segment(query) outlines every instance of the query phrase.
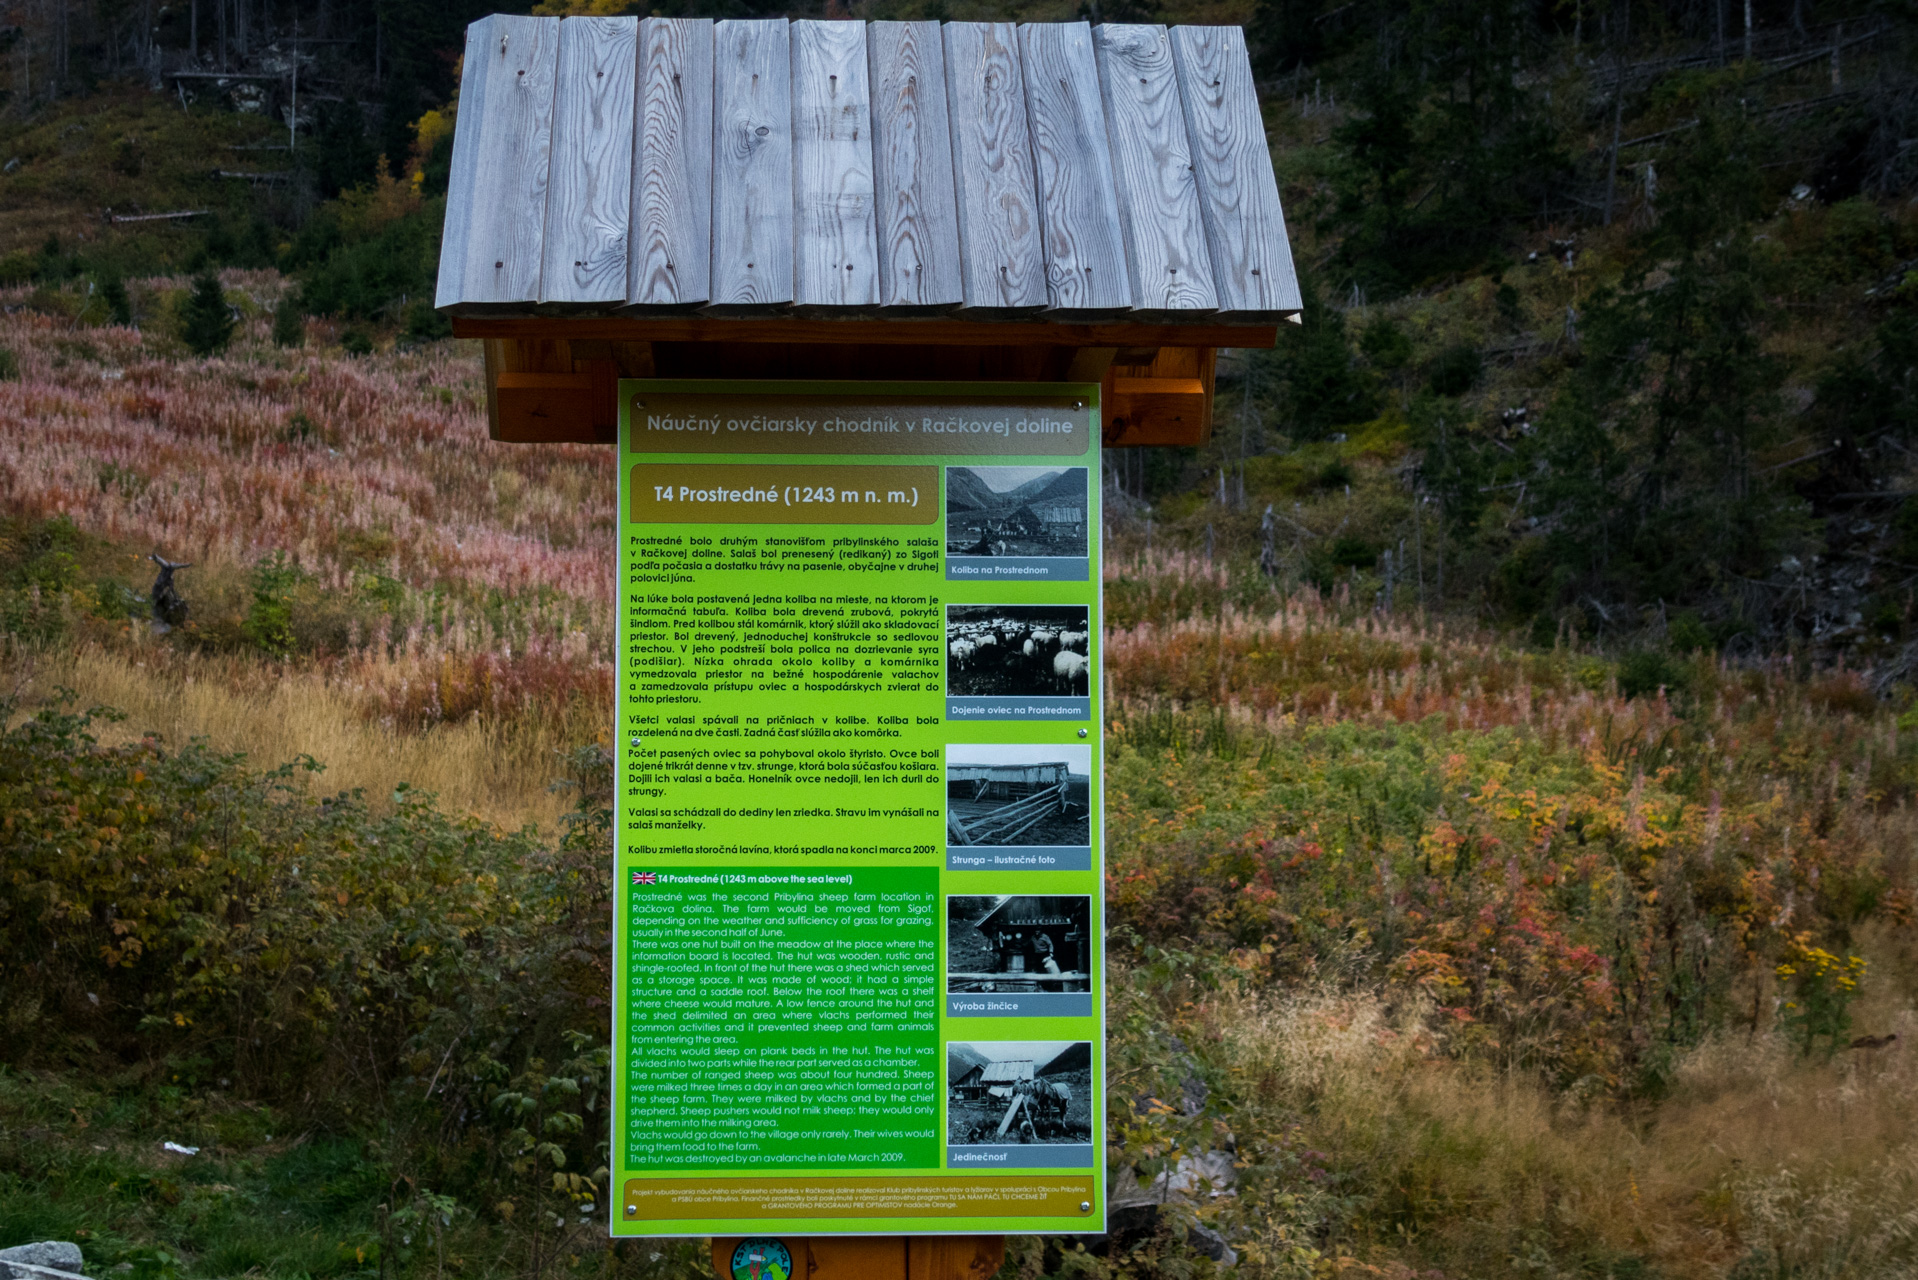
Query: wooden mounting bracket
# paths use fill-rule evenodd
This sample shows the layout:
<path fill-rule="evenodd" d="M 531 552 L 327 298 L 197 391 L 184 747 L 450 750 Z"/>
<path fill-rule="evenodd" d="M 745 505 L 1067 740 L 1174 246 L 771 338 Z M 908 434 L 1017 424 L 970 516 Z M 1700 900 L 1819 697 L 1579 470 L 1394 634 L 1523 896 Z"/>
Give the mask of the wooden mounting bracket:
<path fill-rule="evenodd" d="M 1000 1270 L 1004 1259 L 1004 1236 L 851 1236 L 847 1237 L 778 1237 L 793 1256 L 794 1280 L 988 1280 Z M 728 1264 L 742 1237 L 713 1238 L 710 1252 L 719 1280 L 734 1280 Z"/>
<path fill-rule="evenodd" d="M 583 337 L 562 338 L 484 337 L 489 429 L 494 440 L 518 443 L 614 443 L 617 437 L 617 384 L 621 377 L 747 378 L 869 380 L 1101 382 L 1103 411 L 1102 434 L 1106 447 L 1200 445 L 1210 437 L 1216 349 L 1185 346 L 1118 347 L 854 344 L 623 341 Z M 478 322 L 455 320 L 456 331 Z"/>

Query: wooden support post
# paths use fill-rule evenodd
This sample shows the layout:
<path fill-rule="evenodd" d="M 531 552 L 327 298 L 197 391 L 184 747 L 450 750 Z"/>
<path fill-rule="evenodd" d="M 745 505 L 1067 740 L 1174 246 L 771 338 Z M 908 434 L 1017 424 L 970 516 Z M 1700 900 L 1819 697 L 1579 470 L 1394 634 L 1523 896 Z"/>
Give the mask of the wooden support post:
<path fill-rule="evenodd" d="M 857 1236 L 853 1237 L 778 1237 L 793 1256 L 794 1280 L 991 1280 L 1005 1262 L 1003 1236 Z M 711 1241 L 711 1255 L 718 1280 L 735 1280 L 729 1263 L 743 1237 L 719 1237 Z"/>

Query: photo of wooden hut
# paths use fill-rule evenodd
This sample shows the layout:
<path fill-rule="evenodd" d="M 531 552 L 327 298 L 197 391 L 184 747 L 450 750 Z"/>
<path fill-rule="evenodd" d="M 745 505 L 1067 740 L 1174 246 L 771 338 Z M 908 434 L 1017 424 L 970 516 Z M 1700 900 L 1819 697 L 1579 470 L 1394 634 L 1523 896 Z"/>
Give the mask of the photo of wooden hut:
<path fill-rule="evenodd" d="M 1090 898 L 1082 895 L 952 896 L 947 897 L 948 935 L 947 993 L 1028 992 L 1090 992 L 1093 959 Z"/>
<path fill-rule="evenodd" d="M 1080 1041 L 1045 1042 L 948 1042 L 947 1047 L 948 1077 L 947 1127 L 949 1143 L 956 1145 L 1039 1144 L 1083 1144 L 1092 1140 L 1090 1042 Z"/>
<path fill-rule="evenodd" d="M 1079 557 L 1087 555 L 1088 468 L 954 466 L 946 469 L 947 523 L 947 554 L 954 557 L 1008 556 L 1043 557 Z"/>
<path fill-rule="evenodd" d="M 974 1101 L 991 1097 L 1010 1097 L 1015 1084 L 1033 1079 L 1035 1063 L 1029 1059 L 975 1063 L 959 1078 L 951 1082 L 951 1095 L 955 1100 Z"/>
<path fill-rule="evenodd" d="M 950 846 L 1084 846 L 1090 843 L 1090 745 L 1071 744 L 1045 748 L 1022 744 L 952 745 L 947 748 L 947 839 Z"/>

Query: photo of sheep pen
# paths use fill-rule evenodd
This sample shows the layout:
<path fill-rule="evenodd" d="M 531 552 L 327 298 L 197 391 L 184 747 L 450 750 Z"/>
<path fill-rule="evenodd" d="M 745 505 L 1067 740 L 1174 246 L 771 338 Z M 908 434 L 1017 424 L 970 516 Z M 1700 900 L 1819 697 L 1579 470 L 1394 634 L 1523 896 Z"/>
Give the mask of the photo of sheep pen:
<path fill-rule="evenodd" d="M 947 1043 L 948 1082 L 948 1141 L 950 1145 L 1079 1144 L 1091 1141 L 1091 1045 L 1085 1041 Z"/>
<path fill-rule="evenodd" d="M 1087 555 L 1088 468 L 1022 466 L 972 467 L 946 467 L 947 555 L 951 557 L 1029 556 L 1034 557 L 1083 557 Z"/>
<path fill-rule="evenodd" d="M 1090 745 L 978 744 L 948 744 L 946 755 L 947 809 L 947 843 L 953 846 L 1088 846 L 1090 842 Z"/>
<path fill-rule="evenodd" d="M 1086 696 L 1090 688 L 1089 611 L 1086 606 L 1056 605 L 948 605 L 947 610 L 947 694 L 951 696 L 1053 695 Z"/>
<path fill-rule="evenodd" d="M 1093 957 L 1090 898 L 1083 895 L 955 895 L 947 897 L 947 993 L 952 994 L 1004 992 L 1090 992 Z"/>

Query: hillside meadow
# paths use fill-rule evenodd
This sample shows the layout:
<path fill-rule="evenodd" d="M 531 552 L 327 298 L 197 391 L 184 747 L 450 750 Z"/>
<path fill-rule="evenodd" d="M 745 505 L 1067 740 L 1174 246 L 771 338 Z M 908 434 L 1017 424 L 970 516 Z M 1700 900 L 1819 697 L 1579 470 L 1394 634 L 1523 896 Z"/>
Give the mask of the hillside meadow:
<path fill-rule="evenodd" d="M 606 1245 L 598 1225 L 605 1164 L 613 486 L 609 451 L 486 442 L 476 350 L 444 340 L 347 355 L 336 325 L 308 320 L 301 347 L 271 343 L 278 275 L 227 272 L 244 325 L 225 356 L 191 358 L 168 328 L 184 279 L 130 280 L 152 319 L 140 330 L 92 323 L 23 288 L 0 293 L 0 340 L 18 369 L 0 391 L 0 1013 L 0 1236 L 78 1239 L 96 1266 L 147 1277 L 696 1276 L 707 1266 L 696 1243 Z M 1913 933 L 1918 717 L 1853 673 L 1668 648 L 1615 655 L 1520 640 L 1373 590 L 1261 575 L 1249 550 L 1209 557 L 1153 547 L 1143 515 L 1106 531 L 1112 1177 L 1137 1200 L 1102 1241 L 1013 1239 L 1005 1277 L 1207 1277 L 1224 1267 L 1255 1277 L 1891 1277 L 1918 1271 L 1918 942 Z M 189 621 L 155 635 L 145 597 L 154 549 L 179 562 Z M 1301 524 L 1331 527 L 1348 495 L 1327 489 L 1294 508 Z M 1353 457 L 1357 491 L 1389 486 L 1393 457 Z"/>
<path fill-rule="evenodd" d="M 7 529 L 11 552 L 34 563 L 9 599 L 8 629 L 19 636 L 85 635 L 89 644 L 52 646 L 31 659 L 38 678 L 138 714 L 141 725 L 181 742 L 200 734 L 275 761 L 304 751 L 331 761 L 334 781 L 384 792 L 400 774 L 459 808 L 505 822 L 558 817 L 543 774 L 552 753 L 591 739 L 610 694 L 611 556 L 611 456 L 586 446 L 524 451 L 473 447 L 483 388 L 472 354 L 438 342 L 372 359 L 341 358 L 338 326 L 309 321 L 313 345 L 289 349 L 270 342 L 271 312 L 289 285 L 274 273 L 227 272 L 228 299 L 244 316 L 227 357 L 187 360 L 175 332 L 185 279 L 133 280 L 130 291 L 155 320 L 142 329 L 87 325 L 67 310 L 26 290 L 7 291 L 0 346 L 14 352 L 19 376 L 0 384 L 0 475 L 9 512 L 56 514 L 64 524 Z M 194 612 L 175 643 L 153 643 L 144 600 L 151 552 L 194 564 L 177 579 Z"/>

